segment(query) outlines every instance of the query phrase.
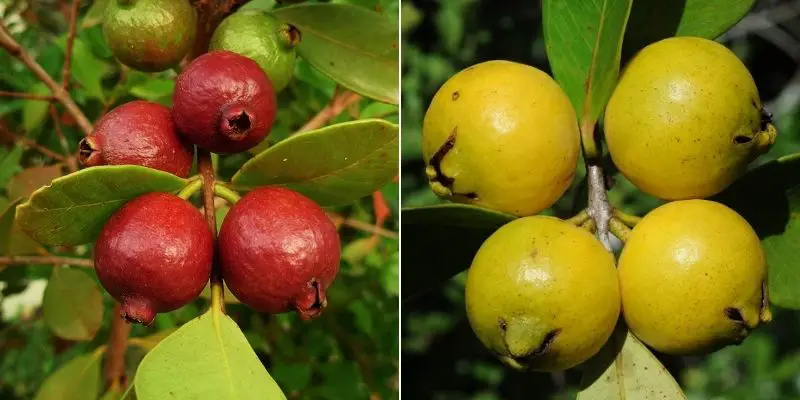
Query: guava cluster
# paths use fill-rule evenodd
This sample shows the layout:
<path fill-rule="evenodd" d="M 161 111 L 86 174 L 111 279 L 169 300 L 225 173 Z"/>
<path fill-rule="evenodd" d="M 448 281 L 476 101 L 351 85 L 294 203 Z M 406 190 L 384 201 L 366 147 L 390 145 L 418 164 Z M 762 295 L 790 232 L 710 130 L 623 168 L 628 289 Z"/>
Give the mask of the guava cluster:
<path fill-rule="evenodd" d="M 553 371 L 575 367 L 595 355 L 608 340 L 618 323 L 624 323 L 643 343 L 660 352 L 677 355 L 703 354 L 743 340 L 759 323 L 771 320 L 766 291 L 766 261 L 758 236 L 745 219 L 725 205 L 704 199 L 719 193 L 739 177 L 757 156 L 767 152 L 778 134 L 762 104 L 755 83 L 745 66 L 730 50 L 712 40 L 678 36 L 653 43 L 634 56 L 623 71 L 604 113 L 602 128 L 609 153 L 619 171 L 639 189 L 668 202 L 647 214 L 629 233 L 618 260 L 585 227 L 538 213 L 553 205 L 572 183 L 581 147 L 576 113 L 567 95 L 550 76 L 532 67 L 508 61 L 491 61 L 474 65 L 454 75 L 438 90 L 425 115 L 422 141 L 428 180 L 433 191 L 441 197 L 521 217 L 499 228 L 481 245 L 469 269 L 466 285 L 466 307 L 471 327 L 485 346 L 505 363 L 520 370 Z"/>
<path fill-rule="evenodd" d="M 203 214 L 183 195 L 155 192 L 144 194 L 124 204 L 104 225 L 95 244 L 94 258 L 97 275 L 103 287 L 121 304 L 121 316 L 129 321 L 149 325 L 158 313 L 174 310 L 197 298 L 208 284 L 215 261 L 228 288 L 240 301 L 258 311 L 268 313 L 295 311 L 304 319 L 316 318 L 327 305 L 326 294 L 339 269 L 340 243 L 337 229 L 323 209 L 312 200 L 288 188 L 269 186 L 252 189 L 231 207 L 220 228 L 219 237 L 215 238 Z M 268 137 L 276 115 L 276 91 L 288 84 L 294 64 L 294 51 L 277 45 L 288 34 L 299 40 L 299 33 L 265 13 L 242 12 L 231 15 L 215 32 L 214 50 L 189 61 L 177 77 L 171 108 L 147 101 L 131 101 L 113 109 L 97 122 L 94 132 L 78 145 L 81 166 L 140 165 L 187 178 L 193 169 L 195 147 L 219 154 L 246 152 Z M 181 61 L 192 44 L 195 17 L 193 8 L 184 0 L 111 0 L 105 19 L 106 36 L 118 59 L 131 67 L 149 71 L 164 69 Z M 236 34 L 251 47 L 228 49 L 229 35 Z M 259 63 L 248 55 L 252 51 L 264 56 Z M 252 31 L 240 32 L 243 26 L 254 26 Z M 119 29 L 130 28 L 123 36 Z"/>

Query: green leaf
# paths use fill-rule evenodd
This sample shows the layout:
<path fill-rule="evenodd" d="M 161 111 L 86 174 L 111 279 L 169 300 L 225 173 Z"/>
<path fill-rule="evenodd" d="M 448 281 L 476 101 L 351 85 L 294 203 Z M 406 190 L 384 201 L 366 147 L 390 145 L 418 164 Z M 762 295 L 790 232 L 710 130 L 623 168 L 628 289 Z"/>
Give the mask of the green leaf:
<path fill-rule="evenodd" d="M 720 194 L 712 199 L 726 204 L 741 214 L 753 227 L 761 239 L 767 257 L 769 298 L 772 303 L 787 308 L 800 309 L 800 271 L 797 267 L 796 256 L 800 251 L 800 153 L 769 162 L 749 172 Z"/>
<path fill-rule="evenodd" d="M 174 79 L 162 78 L 152 78 L 140 84 L 132 87 L 129 91 L 129 93 L 141 99 L 157 102 L 164 105 L 170 105 L 175 83 Z"/>
<path fill-rule="evenodd" d="M 94 399 L 99 396 L 101 387 L 101 368 L 102 356 L 105 351 L 105 347 L 101 347 L 89 354 L 81 355 L 74 358 L 60 368 L 44 382 L 33 400 L 81 400 Z"/>
<path fill-rule="evenodd" d="M 345 4 L 304 4 L 296 6 L 282 8 L 272 11 L 277 17 L 297 27 L 302 32 L 302 39 L 298 49 L 300 55 L 318 69 L 346 88 L 370 98 L 389 103 L 398 104 L 399 96 L 398 80 L 399 72 L 398 53 L 398 27 L 393 21 L 378 13 L 356 6 Z"/>
<path fill-rule="evenodd" d="M 745 16 L 754 4 L 756 0 L 686 0 L 682 1 L 664 0 L 634 1 L 628 25 L 623 52 L 627 58 L 648 44 L 673 36 L 696 36 L 712 39 L 717 37 L 729 29 Z"/>
<path fill-rule="evenodd" d="M 517 217 L 510 215 L 470 205 L 456 204 L 440 205 L 402 209 L 403 261 L 403 274 L 402 297 L 407 298 L 441 283 L 469 267 L 475 254 L 484 241 L 499 228 Z"/>
<path fill-rule="evenodd" d="M 302 193 L 323 206 L 330 206 L 348 204 L 381 188 L 397 174 L 398 152 L 398 126 L 385 121 L 372 119 L 355 121 L 329 126 L 315 131 L 299 134 L 282 141 L 251 159 L 232 177 L 232 184 L 248 188 L 265 185 L 282 185 Z"/>
<path fill-rule="evenodd" d="M 0 256 L 8 254 L 12 228 L 14 227 L 14 219 L 17 205 L 23 200 L 19 198 L 17 201 L 7 204 L 0 209 L 4 210 L 0 214 Z M 2 198 L 3 201 L 8 201 L 4 198 Z"/>
<path fill-rule="evenodd" d="M 71 72 L 71 78 L 77 82 L 85 89 L 87 94 L 91 97 L 99 100 L 105 103 L 105 97 L 102 85 L 102 78 L 109 72 L 110 68 L 106 62 L 94 55 L 90 47 L 80 38 L 76 38 L 73 47 L 73 58 Z"/>
<path fill-rule="evenodd" d="M 277 364 L 273 367 L 273 374 L 276 380 L 280 382 L 285 387 L 287 392 L 301 391 L 307 388 L 310 382 L 312 374 L 312 369 L 310 363 L 300 363 L 290 364 L 283 363 Z"/>
<path fill-rule="evenodd" d="M 673 377 L 651 352 L 637 339 L 628 331 L 624 324 L 620 324 L 606 345 L 592 358 L 585 364 L 581 384 L 581 390 L 578 395 L 577 400 L 657 399 L 662 400 L 685 400 L 686 397 Z"/>
<path fill-rule="evenodd" d="M 42 100 L 25 100 L 22 113 L 23 127 L 26 132 L 30 132 L 41 126 L 48 113 L 49 102 Z M 44 83 L 39 82 L 30 87 L 29 93 L 40 95 L 49 95 L 52 93 Z"/>
<path fill-rule="evenodd" d="M 0 207 L 0 210 L 4 210 L 0 215 L 0 256 L 10 256 L 36 254 L 40 252 L 41 246 L 20 229 L 14 221 L 18 204 L 24 200 L 20 198 L 4 207 Z"/>
<path fill-rule="evenodd" d="M 93 339 L 102 324 L 102 320 L 104 308 L 102 295 L 95 281 L 83 271 L 73 268 L 65 268 L 57 266 L 53 270 L 52 275 L 45 290 L 43 298 L 43 308 L 44 320 L 48 327 L 58 336 L 65 339 L 77 341 Z"/>
<path fill-rule="evenodd" d="M 186 180 L 165 172 L 138 166 L 124 165 L 126 166 L 104 166 L 85 169 L 54 180 L 51 185 L 41 188 L 32 194 L 29 200 L 18 208 L 17 222 L 27 234 L 41 243 L 49 245 L 76 245 L 92 242 L 97 236 L 108 218 L 128 201 L 141 195 L 151 192 L 174 192 L 185 186 Z"/>
<path fill-rule="evenodd" d="M 138 368 L 134 382 L 137 398 L 141 400 L 156 400 L 172 398 L 179 394 L 180 398 L 200 400 L 239 399 L 285 399 L 284 394 L 263 366 L 235 322 L 226 315 L 216 315 L 210 311 L 189 322 L 161 342 L 145 356 Z"/>
<path fill-rule="evenodd" d="M 172 334 L 176 329 L 166 329 L 144 337 L 138 337 L 130 338 L 128 342 L 132 345 L 138 346 L 146 351 L 149 351 L 156 347 L 162 340 Z"/>
<path fill-rule="evenodd" d="M 622 42 L 626 24 L 631 7 L 632 0 L 600 0 L 596 1 L 574 0 L 544 0 L 543 5 L 543 20 L 545 44 L 548 58 L 556 79 L 568 95 L 576 111 L 582 127 L 594 125 L 613 91 L 619 75 Z"/>
<path fill-rule="evenodd" d="M 105 10 L 109 0 L 96 0 L 85 14 L 80 24 L 81 27 L 85 29 L 95 25 L 101 22 L 103 18 Z"/>
<path fill-rule="evenodd" d="M 11 151 L 6 154 L 0 153 L 0 156 L 5 156 L 0 159 L 0 187 L 6 187 L 10 178 L 18 172 L 22 170 L 20 166 L 23 150 L 21 146 L 17 145 Z"/>

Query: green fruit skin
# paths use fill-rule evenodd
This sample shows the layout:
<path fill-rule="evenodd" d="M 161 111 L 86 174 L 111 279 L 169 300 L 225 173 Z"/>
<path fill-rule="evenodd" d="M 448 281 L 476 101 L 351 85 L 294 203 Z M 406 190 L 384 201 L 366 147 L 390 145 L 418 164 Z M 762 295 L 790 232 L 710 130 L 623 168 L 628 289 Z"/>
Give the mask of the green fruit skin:
<path fill-rule="evenodd" d="M 292 43 L 289 25 L 282 22 L 269 13 L 254 10 L 238 11 L 229 16 L 221 23 L 212 36 L 210 44 L 210 50 L 227 50 L 252 59 L 262 68 L 269 78 L 276 93 L 284 89 L 290 82 L 294 74 L 296 55 L 295 47 L 297 43 Z"/>
<path fill-rule="evenodd" d="M 176 65 L 185 57 L 194 43 L 197 21 L 195 10 L 187 0 L 111 0 L 106 9 L 104 17 L 103 30 L 106 41 L 116 58 L 125 65 L 140 71 L 151 72 L 163 71 Z"/>

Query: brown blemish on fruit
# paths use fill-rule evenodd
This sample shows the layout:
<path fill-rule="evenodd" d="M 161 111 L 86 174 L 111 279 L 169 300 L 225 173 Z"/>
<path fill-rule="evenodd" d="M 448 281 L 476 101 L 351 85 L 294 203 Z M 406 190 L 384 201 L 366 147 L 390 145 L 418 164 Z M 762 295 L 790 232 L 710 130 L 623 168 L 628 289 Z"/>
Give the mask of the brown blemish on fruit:
<path fill-rule="evenodd" d="M 460 97 L 458 96 L 460 96 L 458 91 L 454 91 L 456 92 L 453 92 L 452 96 L 452 100 L 455 101 Z"/>
<path fill-rule="evenodd" d="M 441 164 L 445 156 L 452 150 L 455 145 L 458 127 L 454 127 L 452 132 L 448 138 L 430 159 L 428 164 L 433 168 L 434 172 L 433 177 L 428 176 L 430 181 L 437 182 L 444 187 L 448 189 L 453 196 L 462 196 L 473 201 L 478 198 L 478 194 L 474 192 L 464 193 L 456 193 L 453 189 L 455 179 L 446 175 L 441 168 Z"/>

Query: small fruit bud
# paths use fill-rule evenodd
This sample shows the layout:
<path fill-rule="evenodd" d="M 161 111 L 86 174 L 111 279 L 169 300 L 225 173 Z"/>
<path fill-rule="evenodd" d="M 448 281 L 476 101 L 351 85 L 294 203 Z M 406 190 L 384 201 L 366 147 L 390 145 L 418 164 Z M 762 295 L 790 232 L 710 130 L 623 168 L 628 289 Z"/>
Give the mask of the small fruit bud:
<path fill-rule="evenodd" d="M 268 135 L 276 114 L 276 98 L 269 79 L 254 61 L 246 57 L 226 51 L 215 51 L 203 55 L 197 58 L 178 76 L 173 99 L 173 116 L 179 132 L 190 142 L 215 153 L 227 154 L 245 151 L 255 146 Z"/>
<path fill-rule="evenodd" d="M 115 108 L 100 119 L 93 133 L 80 142 L 78 159 L 82 166 L 87 167 L 102 165 L 138 165 L 165 171 L 181 177 L 188 176 L 193 160 L 193 149 L 181 141 L 176 132 L 170 110 L 162 105 L 145 101 L 133 101 Z"/>
<path fill-rule="evenodd" d="M 329 217 L 316 203 L 296 192 L 280 187 L 265 187 L 253 191 L 244 196 L 229 212 L 225 218 L 219 234 L 219 250 L 223 277 L 229 289 L 241 301 L 256 310 L 267 313 L 281 313 L 294 310 L 305 320 L 318 317 L 327 305 L 326 292 L 339 269 L 340 247 L 338 232 Z"/>
<path fill-rule="evenodd" d="M 111 296 L 121 303 L 121 316 L 131 322 L 149 325 L 157 313 L 171 311 L 187 304 L 199 295 L 209 279 L 213 257 L 213 237 L 200 212 L 189 203 L 177 196 L 165 193 L 148 193 L 127 203 L 108 220 L 97 239 L 94 256 L 96 272 L 101 283 Z"/>

